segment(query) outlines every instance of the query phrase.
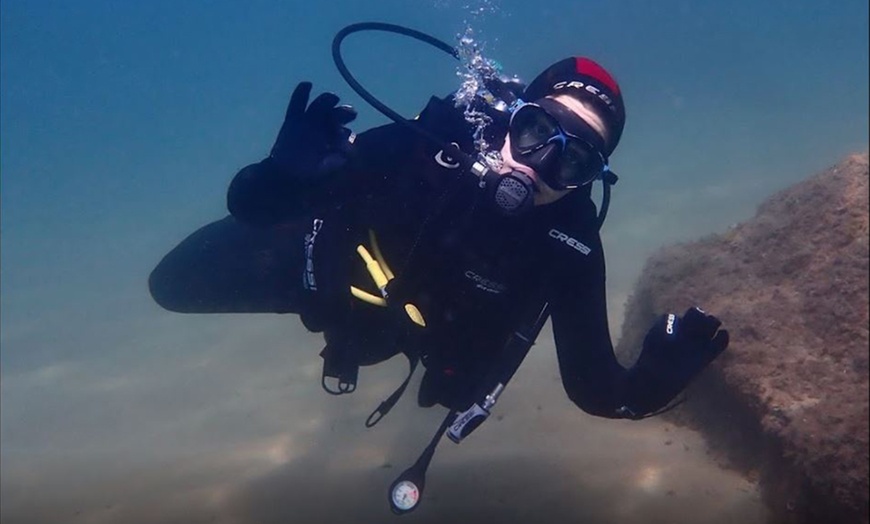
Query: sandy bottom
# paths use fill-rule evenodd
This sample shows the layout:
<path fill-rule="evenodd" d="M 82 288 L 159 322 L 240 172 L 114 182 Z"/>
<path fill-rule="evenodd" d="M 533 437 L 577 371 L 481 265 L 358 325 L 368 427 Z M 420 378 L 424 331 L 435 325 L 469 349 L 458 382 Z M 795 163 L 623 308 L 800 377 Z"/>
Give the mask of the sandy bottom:
<path fill-rule="evenodd" d="M 94 419 L 108 424 L 99 446 L 75 452 L 65 451 L 59 434 L 57 452 L 4 454 L 2 523 L 37 522 L 130 523 L 182 522 L 238 523 L 381 522 L 394 518 L 388 509 L 386 490 L 395 477 L 417 458 L 445 413 L 440 409 L 417 409 L 414 398 L 420 373 L 396 408 L 372 430 L 362 426 L 369 412 L 399 384 L 407 368 L 400 358 L 361 371 L 360 389 L 352 396 L 337 398 L 325 394 L 319 388 L 319 338 L 292 331 L 304 352 L 286 349 L 286 320 L 247 319 L 196 326 L 200 340 L 208 341 L 232 333 L 220 346 L 206 347 L 160 364 L 189 371 L 148 388 L 179 388 L 174 402 L 161 401 L 146 410 L 141 406 L 118 418 Z M 719 466 L 709 455 L 700 435 L 653 418 L 641 422 L 601 420 L 582 413 L 567 400 L 559 384 L 554 348 L 547 332 L 502 397 L 491 418 L 459 446 L 444 438 L 429 471 L 424 499 L 417 511 L 401 518 L 409 522 L 529 522 L 542 517 L 547 522 L 644 523 L 762 523 L 766 515 L 755 484 Z M 206 403 L 186 405 L 198 380 L 210 386 Z M 131 425 L 138 438 L 115 435 L 118 423 Z M 190 339 L 165 331 L 162 340 Z M 267 329 L 277 322 L 285 327 L 281 335 Z M 114 392 L 123 398 L 123 386 L 115 379 Z M 135 398 L 158 393 L 151 389 L 137 392 Z M 245 356 L 248 370 L 232 361 Z M 169 427 L 148 436 L 149 427 Z M 182 422 L 167 422 L 175 415 Z"/>

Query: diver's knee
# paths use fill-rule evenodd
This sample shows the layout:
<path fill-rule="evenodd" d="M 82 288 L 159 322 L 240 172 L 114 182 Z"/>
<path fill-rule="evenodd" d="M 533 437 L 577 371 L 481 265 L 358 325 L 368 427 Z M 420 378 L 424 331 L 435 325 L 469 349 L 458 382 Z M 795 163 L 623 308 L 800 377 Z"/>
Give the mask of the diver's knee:
<path fill-rule="evenodd" d="M 164 260 L 150 273 L 148 280 L 148 286 L 151 297 L 162 308 L 172 312 L 185 313 L 193 311 L 191 301 L 185 298 L 177 279 L 171 277 L 171 273 Z"/>

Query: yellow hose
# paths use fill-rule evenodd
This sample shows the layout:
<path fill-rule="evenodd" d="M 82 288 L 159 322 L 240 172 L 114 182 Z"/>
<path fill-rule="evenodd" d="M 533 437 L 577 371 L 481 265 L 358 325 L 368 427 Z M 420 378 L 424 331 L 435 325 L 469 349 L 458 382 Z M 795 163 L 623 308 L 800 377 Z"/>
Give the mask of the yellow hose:
<path fill-rule="evenodd" d="M 387 264 L 379 247 L 374 232 L 369 229 L 369 237 L 376 259 L 371 254 L 363 245 L 357 245 L 357 252 L 365 263 L 367 270 L 381 293 L 381 298 L 354 286 L 350 286 L 351 295 L 367 303 L 382 307 L 387 307 L 387 294 L 386 287 L 389 281 L 393 279 L 394 275 Z M 422 327 L 426 326 L 423 315 L 415 305 L 408 303 L 403 308 L 412 322 Z"/>

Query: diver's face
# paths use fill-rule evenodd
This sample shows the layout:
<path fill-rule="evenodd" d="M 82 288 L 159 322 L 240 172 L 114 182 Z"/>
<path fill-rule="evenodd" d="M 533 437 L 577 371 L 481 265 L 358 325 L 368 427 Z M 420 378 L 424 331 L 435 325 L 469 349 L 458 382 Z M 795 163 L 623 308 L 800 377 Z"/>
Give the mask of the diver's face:
<path fill-rule="evenodd" d="M 513 157 L 511 150 L 510 136 L 507 135 L 500 153 L 502 157 L 503 163 L 498 171 L 501 174 L 508 174 L 514 171 L 518 171 L 530 177 L 534 183 L 534 205 L 539 206 L 554 203 L 570 193 L 571 189 L 558 190 L 550 187 L 536 171 Z M 546 97 L 565 107 L 582 119 L 600 135 L 604 136 L 604 126 L 600 119 L 594 112 L 581 102 L 572 97 L 564 95 Z"/>
<path fill-rule="evenodd" d="M 571 189 L 561 190 L 557 190 L 552 188 L 538 175 L 536 171 L 514 159 L 511 152 L 510 141 L 510 137 L 506 136 L 504 145 L 501 151 L 503 162 L 498 172 L 503 175 L 516 171 L 524 173 L 532 179 L 534 184 L 534 205 L 537 206 L 549 204 L 557 201 L 569 193 Z"/>

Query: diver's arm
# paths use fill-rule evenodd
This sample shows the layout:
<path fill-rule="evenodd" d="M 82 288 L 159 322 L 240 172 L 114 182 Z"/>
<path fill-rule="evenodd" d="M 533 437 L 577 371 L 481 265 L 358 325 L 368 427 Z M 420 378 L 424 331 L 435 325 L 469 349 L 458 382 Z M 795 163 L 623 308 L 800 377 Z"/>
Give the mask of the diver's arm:
<path fill-rule="evenodd" d="M 672 314 L 660 316 L 648 331 L 638 360 L 630 369 L 623 368 L 615 358 L 608 328 L 605 286 L 605 267 L 599 239 L 596 234 L 590 255 L 591 264 L 580 267 L 582 274 L 558 274 L 550 291 L 551 316 L 563 385 L 569 397 L 579 407 L 590 414 L 610 418 L 641 418 L 665 408 L 701 371 L 726 349 L 729 337 L 718 319 L 697 308 L 689 308 L 682 317 Z"/>
<path fill-rule="evenodd" d="M 353 134 L 346 126 L 356 118 L 356 113 L 351 106 L 337 104 L 340 98 L 332 93 L 321 93 L 308 105 L 308 99 L 312 86 L 310 82 L 300 82 L 291 96 L 282 125 L 268 157 L 260 162 L 249 165 L 240 170 L 231 182 L 227 196 L 227 205 L 231 214 L 240 221 L 256 226 L 267 226 L 302 216 L 329 204 L 336 197 L 333 190 L 344 177 L 352 151 Z"/>
<path fill-rule="evenodd" d="M 354 199 L 364 198 L 384 190 L 385 186 L 395 182 L 394 176 L 413 176 L 415 171 L 397 171 L 397 166 L 407 165 L 420 140 L 403 126 L 393 123 L 368 130 L 357 136 L 341 168 L 319 173 L 314 176 L 295 175 L 280 168 L 271 156 L 258 163 L 247 166 L 236 174 L 229 187 L 227 195 L 227 207 L 235 218 L 250 225 L 266 227 L 290 221 L 297 218 L 321 212 L 326 209 L 344 204 Z"/>
<path fill-rule="evenodd" d="M 331 187 L 338 187 L 345 172 L 337 172 L 317 177 L 299 177 L 293 176 L 278 168 L 270 156 L 260 162 L 246 166 L 237 173 L 230 184 L 227 194 L 227 206 L 230 214 L 242 222 L 251 225 L 263 227 L 274 225 L 307 215 L 322 209 L 335 199 Z"/>
<path fill-rule="evenodd" d="M 353 119 L 346 106 L 331 107 L 339 100 L 328 92 L 320 96 L 304 111 L 310 84 L 302 83 L 293 94 L 283 125 L 270 155 L 260 162 L 246 166 L 236 174 L 230 185 L 227 196 L 227 208 L 235 218 L 248 224 L 263 227 L 282 223 L 382 191 L 399 176 L 405 184 L 416 171 L 407 167 L 418 161 L 422 139 L 405 126 L 393 123 L 370 129 L 354 137 L 343 125 Z M 427 107 L 420 117 L 436 113 Z M 327 120 L 325 127 L 316 123 Z"/>
<path fill-rule="evenodd" d="M 614 355 L 608 324 L 607 313 L 604 258 L 599 241 L 591 245 L 590 260 L 578 268 L 582 274 L 566 274 L 552 280 L 550 295 L 550 309 L 559 365 L 563 386 L 568 396 L 579 408 L 593 415 L 611 418 L 621 418 L 620 408 L 625 405 L 630 392 L 628 371 L 619 364 Z M 566 271 L 557 271 L 557 275 Z"/>

